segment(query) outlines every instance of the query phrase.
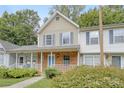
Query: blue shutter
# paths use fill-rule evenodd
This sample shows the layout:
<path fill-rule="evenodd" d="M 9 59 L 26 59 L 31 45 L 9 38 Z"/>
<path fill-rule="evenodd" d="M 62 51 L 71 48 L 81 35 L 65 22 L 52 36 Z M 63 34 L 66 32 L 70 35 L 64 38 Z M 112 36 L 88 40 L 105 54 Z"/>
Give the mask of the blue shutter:
<path fill-rule="evenodd" d="M 109 43 L 112 44 L 113 44 L 113 30 L 109 30 Z"/>
<path fill-rule="evenodd" d="M 89 45 L 89 32 L 86 32 L 86 45 Z"/>
<path fill-rule="evenodd" d="M 60 33 L 60 45 L 62 45 L 62 33 Z"/>
<path fill-rule="evenodd" d="M 45 46 L 45 35 L 43 35 L 43 46 Z"/>
<path fill-rule="evenodd" d="M 70 40 L 71 44 L 73 44 L 73 38 L 74 40 L 73 36 L 73 32 L 69 33 L 71 34 L 70 37 L 71 35 Z"/>
<path fill-rule="evenodd" d="M 53 34 L 53 47 L 55 44 L 55 34 Z"/>

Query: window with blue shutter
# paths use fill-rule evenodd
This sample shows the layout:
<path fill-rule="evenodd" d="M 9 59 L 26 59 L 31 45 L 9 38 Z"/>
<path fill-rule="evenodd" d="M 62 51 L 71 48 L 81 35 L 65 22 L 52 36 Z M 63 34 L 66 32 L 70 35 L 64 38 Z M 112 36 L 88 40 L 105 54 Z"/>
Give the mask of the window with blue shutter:
<path fill-rule="evenodd" d="M 48 35 L 45 35 L 44 42 L 45 42 L 45 46 L 50 46 L 54 45 L 55 41 L 54 42 L 55 35 L 54 34 L 50 35 L 52 34 Z"/>
<path fill-rule="evenodd" d="M 124 43 L 124 31 L 122 30 L 114 30 L 113 33 L 113 43 Z"/>
<path fill-rule="evenodd" d="M 62 45 L 69 45 L 73 43 L 73 33 L 71 32 L 63 32 L 61 37 L 60 38 L 62 39 L 61 43 L 62 41 Z"/>
<path fill-rule="evenodd" d="M 109 40 L 110 44 L 113 44 L 113 30 L 109 30 Z"/>
<path fill-rule="evenodd" d="M 89 45 L 89 32 L 86 32 L 86 45 Z"/>
<path fill-rule="evenodd" d="M 91 32 L 86 32 L 86 45 L 95 45 L 99 43 L 99 32 L 97 31 L 93 31 Z"/>

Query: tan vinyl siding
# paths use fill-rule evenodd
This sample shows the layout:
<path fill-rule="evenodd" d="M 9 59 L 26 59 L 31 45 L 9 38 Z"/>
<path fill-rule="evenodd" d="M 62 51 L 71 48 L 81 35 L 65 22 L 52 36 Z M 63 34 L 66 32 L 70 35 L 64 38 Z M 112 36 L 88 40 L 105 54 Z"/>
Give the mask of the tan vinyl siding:
<path fill-rule="evenodd" d="M 73 39 L 73 44 L 76 45 L 78 44 L 78 28 L 77 28 L 62 17 L 58 15 L 56 15 L 60 17 L 58 21 L 56 21 L 55 17 L 43 30 L 39 35 L 39 46 L 42 46 L 43 44 L 43 35 L 48 34 L 55 34 L 55 46 L 60 46 L 60 33 L 65 32 L 73 32 L 73 36 L 74 34 Z"/>

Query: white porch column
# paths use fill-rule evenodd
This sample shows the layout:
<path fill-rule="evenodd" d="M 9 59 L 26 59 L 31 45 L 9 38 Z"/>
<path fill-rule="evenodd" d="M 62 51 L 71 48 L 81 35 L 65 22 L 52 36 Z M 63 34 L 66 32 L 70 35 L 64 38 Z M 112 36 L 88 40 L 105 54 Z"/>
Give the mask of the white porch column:
<path fill-rule="evenodd" d="M 33 66 L 33 53 L 31 51 L 31 69 Z"/>
<path fill-rule="evenodd" d="M 52 65 L 52 51 L 51 53 L 51 67 Z"/>
<path fill-rule="evenodd" d="M 43 70 L 43 54 L 41 50 L 41 73 Z"/>
<path fill-rule="evenodd" d="M 16 53 L 16 69 L 18 66 L 18 53 Z"/>
<path fill-rule="evenodd" d="M 80 64 L 80 54 L 78 50 L 77 59 L 77 66 L 81 65 Z"/>

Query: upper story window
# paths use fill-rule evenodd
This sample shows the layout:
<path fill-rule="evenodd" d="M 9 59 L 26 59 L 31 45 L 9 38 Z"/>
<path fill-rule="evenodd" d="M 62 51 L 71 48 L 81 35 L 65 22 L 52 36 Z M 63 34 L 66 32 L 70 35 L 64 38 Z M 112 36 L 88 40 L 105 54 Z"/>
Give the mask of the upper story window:
<path fill-rule="evenodd" d="M 44 44 L 48 46 L 49 46 L 53 45 L 54 41 L 54 35 L 45 35 L 44 38 Z"/>
<path fill-rule="evenodd" d="M 117 30 L 113 32 L 113 42 L 116 43 L 124 43 L 124 31 L 120 30 L 117 31 Z"/>
<path fill-rule="evenodd" d="M 99 40 L 99 32 L 97 31 L 93 31 L 95 32 L 86 32 L 86 44 L 89 45 L 93 45 L 98 44 Z"/>
<path fill-rule="evenodd" d="M 122 30 L 116 30 L 112 31 L 114 30 L 109 30 L 109 40 L 110 44 L 115 43 L 124 43 L 124 31 Z"/>
<path fill-rule="evenodd" d="M 71 42 L 71 33 L 69 32 L 65 32 L 63 33 L 62 34 L 62 45 L 69 45 Z"/>

